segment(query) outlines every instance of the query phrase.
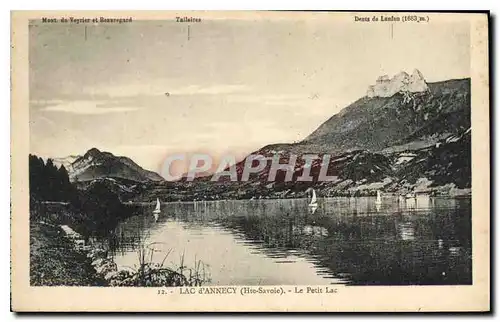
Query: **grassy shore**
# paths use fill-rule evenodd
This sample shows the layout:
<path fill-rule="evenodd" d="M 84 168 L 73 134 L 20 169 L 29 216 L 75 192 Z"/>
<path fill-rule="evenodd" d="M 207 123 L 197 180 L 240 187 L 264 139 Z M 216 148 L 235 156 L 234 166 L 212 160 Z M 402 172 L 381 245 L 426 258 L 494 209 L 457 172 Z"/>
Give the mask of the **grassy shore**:
<path fill-rule="evenodd" d="M 80 252 L 76 250 L 70 240 L 65 237 L 64 233 L 58 226 L 32 221 L 30 224 L 30 284 L 33 286 L 53 286 L 57 285 L 72 286 L 102 286 L 106 285 L 106 281 L 98 277 L 89 259 L 84 252 Z"/>
<path fill-rule="evenodd" d="M 150 286 L 200 286 L 209 280 L 204 264 L 197 260 L 193 268 L 186 267 L 182 258 L 179 267 L 165 267 L 164 263 L 170 252 L 166 254 L 162 263 L 155 263 L 151 260 L 155 248 L 150 248 L 155 243 L 138 248 L 139 260 L 135 269 L 119 270 L 113 259 L 107 256 L 106 252 L 92 247 L 86 251 L 80 250 L 75 244 L 58 225 L 33 220 L 30 224 L 30 285 L 35 286 Z"/>

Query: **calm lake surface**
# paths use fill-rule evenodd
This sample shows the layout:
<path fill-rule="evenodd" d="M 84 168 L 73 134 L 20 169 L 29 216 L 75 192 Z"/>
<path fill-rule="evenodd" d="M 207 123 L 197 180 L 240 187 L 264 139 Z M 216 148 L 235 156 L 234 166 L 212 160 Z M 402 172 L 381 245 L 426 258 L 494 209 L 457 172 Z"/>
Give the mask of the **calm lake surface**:
<path fill-rule="evenodd" d="M 343 198 L 318 198 L 318 207 L 315 212 L 310 209 L 306 199 L 270 200 L 247 200 L 163 203 L 161 216 L 156 223 L 152 214 L 154 203 L 145 205 L 142 212 L 120 224 L 107 241 L 119 267 L 133 267 L 138 264 L 138 247 L 155 243 L 149 247 L 154 248 L 153 261 L 160 263 L 170 250 L 164 264 L 179 267 L 183 255 L 185 266 L 194 267 L 197 260 L 202 262 L 211 279 L 207 285 L 257 285 L 352 284 L 356 285 L 461 284 L 472 284 L 471 223 L 471 199 L 432 198 L 421 196 L 398 203 L 398 198 L 384 197 L 382 206 L 377 206 L 373 197 Z"/>

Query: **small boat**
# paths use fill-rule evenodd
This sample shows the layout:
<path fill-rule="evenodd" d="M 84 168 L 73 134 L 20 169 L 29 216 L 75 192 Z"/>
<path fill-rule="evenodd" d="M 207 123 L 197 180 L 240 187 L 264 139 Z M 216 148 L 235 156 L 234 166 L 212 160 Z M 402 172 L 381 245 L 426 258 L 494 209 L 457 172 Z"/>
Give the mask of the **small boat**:
<path fill-rule="evenodd" d="M 377 198 L 375 203 L 378 205 L 381 205 L 382 203 L 381 194 L 379 190 L 377 192 Z"/>
<path fill-rule="evenodd" d="M 312 214 L 314 214 L 316 211 L 318 207 L 318 204 L 315 190 L 313 188 L 309 188 L 306 190 L 306 194 L 311 194 L 311 199 L 308 205 L 308 207 Z"/>
<path fill-rule="evenodd" d="M 157 197 L 156 206 L 154 210 L 153 209 L 153 214 L 155 218 L 155 221 L 158 221 L 159 216 L 161 212 L 160 206 L 160 202 L 158 198 Z"/>
<path fill-rule="evenodd" d="M 316 190 L 312 189 L 312 195 L 311 200 L 309 204 L 310 207 L 317 207 L 318 205 L 315 191 Z"/>

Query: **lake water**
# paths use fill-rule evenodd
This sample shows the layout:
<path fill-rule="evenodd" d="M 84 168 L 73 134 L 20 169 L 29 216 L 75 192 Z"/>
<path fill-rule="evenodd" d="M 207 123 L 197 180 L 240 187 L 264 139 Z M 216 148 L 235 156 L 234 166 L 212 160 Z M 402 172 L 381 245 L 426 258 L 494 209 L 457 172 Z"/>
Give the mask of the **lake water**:
<path fill-rule="evenodd" d="M 308 206 L 306 199 L 266 200 L 248 200 L 163 203 L 161 216 L 156 223 L 152 214 L 154 203 L 143 206 L 141 213 L 120 224 L 109 238 L 111 251 L 119 267 L 133 267 L 138 264 L 138 249 L 140 245 L 149 245 L 156 250 L 153 254 L 152 262 L 161 262 L 168 253 L 165 263 L 169 266 L 178 266 L 184 257 L 184 266 L 193 267 L 200 261 L 210 276 L 209 285 L 266 285 L 343 284 L 366 285 L 451 284 L 472 284 L 471 223 L 471 199 L 432 198 L 420 196 L 400 203 L 397 198 L 385 197 L 381 206 L 377 206 L 373 197 L 318 199 L 318 208 L 313 212 Z"/>

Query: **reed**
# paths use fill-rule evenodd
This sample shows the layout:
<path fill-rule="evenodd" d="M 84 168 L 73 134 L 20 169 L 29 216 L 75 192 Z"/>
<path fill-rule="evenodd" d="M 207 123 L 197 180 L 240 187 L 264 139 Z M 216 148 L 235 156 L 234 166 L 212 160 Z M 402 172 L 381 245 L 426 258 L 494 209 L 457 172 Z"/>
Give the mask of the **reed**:
<path fill-rule="evenodd" d="M 161 262 L 154 262 L 154 253 L 160 251 L 153 246 L 160 243 L 152 243 L 147 245 L 143 245 L 137 250 L 138 258 L 138 264 L 131 274 L 131 276 L 127 276 L 120 284 L 125 286 L 159 287 L 200 286 L 209 281 L 211 281 L 205 265 L 202 261 L 195 258 L 195 262 L 193 267 L 189 267 L 185 265 L 185 253 L 181 254 L 178 267 L 167 267 L 165 263 L 173 249 L 168 250 L 164 255 Z"/>

